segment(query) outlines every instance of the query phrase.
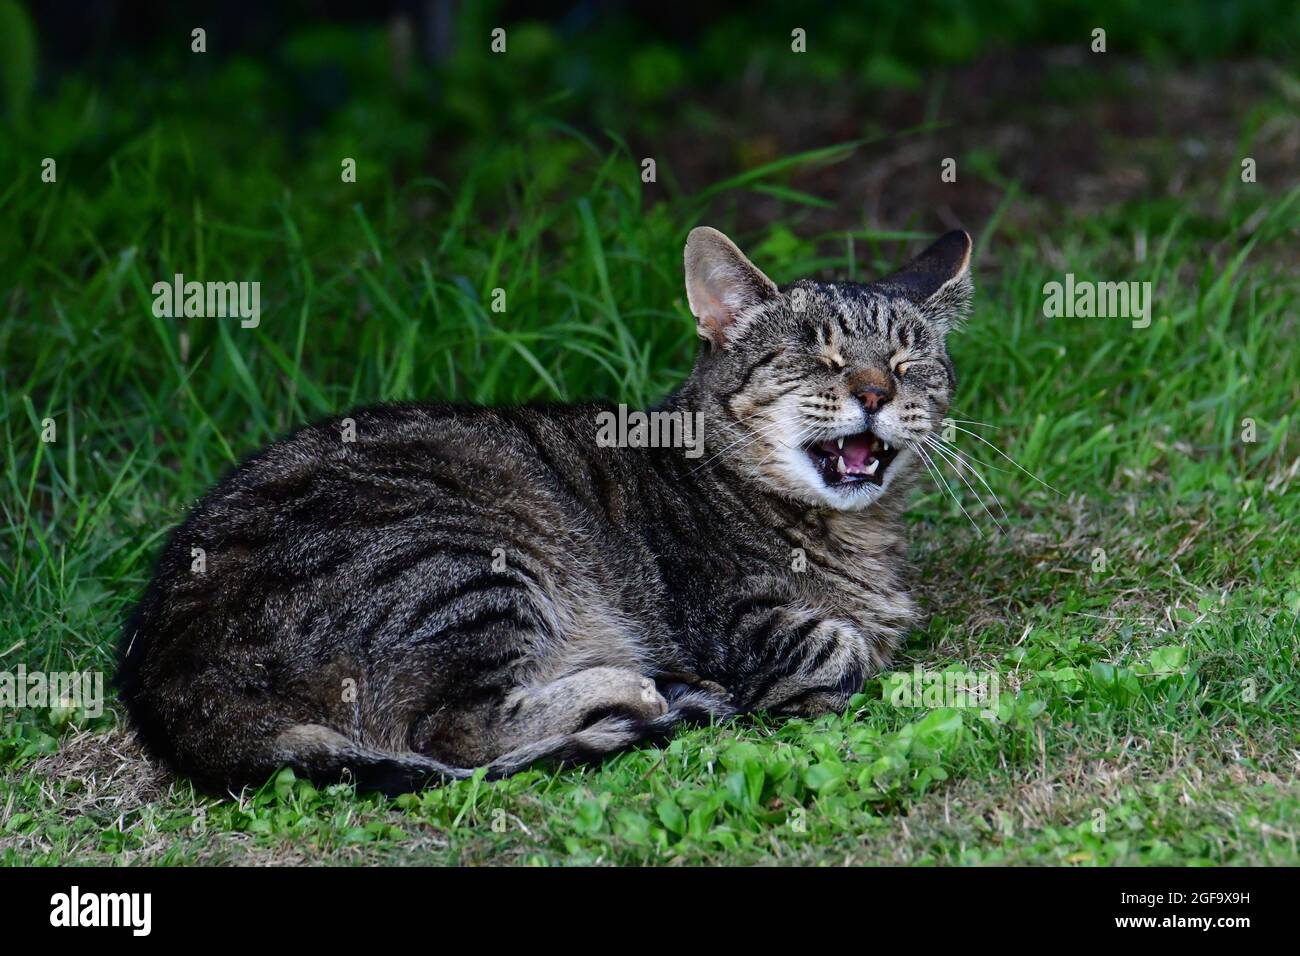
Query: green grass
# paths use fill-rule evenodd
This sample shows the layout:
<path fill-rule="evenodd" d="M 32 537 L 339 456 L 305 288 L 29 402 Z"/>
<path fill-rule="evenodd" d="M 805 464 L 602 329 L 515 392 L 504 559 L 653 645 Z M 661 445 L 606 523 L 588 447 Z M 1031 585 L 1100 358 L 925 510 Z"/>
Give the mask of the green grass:
<path fill-rule="evenodd" d="M 597 767 L 460 783 L 391 802 L 281 776 L 236 801 L 201 797 L 136 760 L 113 710 L 97 721 L 26 712 L 0 726 L 0 863 L 331 861 L 607 863 L 850 862 L 1163 864 L 1296 863 L 1300 540 L 1294 409 L 1300 396 L 1294 251 L 1300 189 L 1238 183 L 1231 168 L 1190 195 L 1031 215 L 1023 190 L 988 173 L 1003 205 L 977 233 L 975 317 L 951 345 L 960 379 L 955 415 L 1053 488 L 1051 492 L 964 432 L 957 435 L 1006 510 L 1003 535 L 967 491 L 965 510 L 931 487 L 909 514 L 928 624 L 912 634 L 898 668 L 994 670 L 1002 682 L 1000 713 L 896 708 L 872 680 L 844 716 L 782 722 L 751 720 L 685 733 L 664 750 L 634 750 Z M 812 271 L 866 276 L 895 265 L 921 232 L 815 231 L 801 172 L 827 162 L 851 176 L 855 150 L 816 151 L 694 195 L 640 183 L 638 159 L 620 144 L 539 120 L 508 144 L 467 148 L 445 177 L 389 174 L 409 158 L 407 141 L 377 142 L 363 112 L 322 129 L 298 155 L 274 135 L 253 149 L 221 114 L 121 128 L 108 107 L 64 96 L 0 160 L 1 335 L 0 669 L 110 670 L 118 626 L 170 528 L 225 467 L 299 422 L 369 401 L 426 398 L 501 403 L 600 396 L 643 405 L 670 389 L 688 370 L 695 340 L 680 281 L 685 231 L 702 220 L 724 227 L 749 203 L 780 204 L 767 228 L 736 237 L 778 282 Z M 234 320 L 154 318 L 150 286 L 178 271 L 190 278 L 262 282 L 262 325 L 247 331 Z M 1156 317 L 1147 330 L 1120 319 L 1045 319 L 1041 287 L 1068 272 L 1100 280 L 1152 282 Z M 61 157 L 58 184 L 41 184 L 33 171 L 50 151 Z M 357 185 L 339 182 L 339 159 L 364 155 Z M 506 290 L 506 312 L 491 311 L 492 289 Z M 57 424 L 57 442 L 39 440 L 45 418 Z M 1241 441 L 1244 418 L 1255 421 L 1257 442 Z"/>

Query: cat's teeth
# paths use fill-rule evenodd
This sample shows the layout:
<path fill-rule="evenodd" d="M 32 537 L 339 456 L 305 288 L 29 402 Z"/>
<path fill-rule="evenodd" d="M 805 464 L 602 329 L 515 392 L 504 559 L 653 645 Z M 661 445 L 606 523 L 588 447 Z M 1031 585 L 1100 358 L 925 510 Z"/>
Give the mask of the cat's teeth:
<path fill-rule="evenodd" d="M 836 462 L 836 467 L 839 474 L 844 475 L 847 471 L 847 467 L 843 457 L 837 457 Z"/>
<path fill-rule="evenodd" d="M 879 464 L 879 460 L 877 459 L 872 461 L 870 465 L 865 470 L 866 475 L 874 475 L 878 468 Z"/>
<path fill-rule="evenodd" d="M 889 442 L 885 441 L 884 443 L 883 441 L 883 446 L 884 450 L 888 451 L 891 450 L 891 446 Z"/>
<path fill-rule="evenodd" d="M 844 438 L 845 437 L 841 436 L 837 438 L 837 445 L 840 450 L 844 449 L 843 448 L 844 442 Z"/>

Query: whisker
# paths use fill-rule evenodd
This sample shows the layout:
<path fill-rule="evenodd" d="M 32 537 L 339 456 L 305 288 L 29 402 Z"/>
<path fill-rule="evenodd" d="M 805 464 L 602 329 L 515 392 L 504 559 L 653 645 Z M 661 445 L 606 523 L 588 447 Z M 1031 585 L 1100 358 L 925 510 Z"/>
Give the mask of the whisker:
<path fill-rule="evenodd" d="M 930 457 L 919 442 L 910 446 L 921 455 L 927 466 L 937 478 L 940 483 L 978 533 L 980 537 L 984 537 L 983 531 L 971 517 L 950 487 Z"/>
<path fill-rule="evenodd" d="M 799 446 L 818 429 L 816 425 L 799 429 L 794 439 L 785 443 L 777 443 L 778 447 L 772 449 L 764 459 L 758 463 L 759 466 L 766 464 L 777 451 L 781 448 L 793 448 Z"/>
<path fill-rule="evenodd" d="M 984 481 L 968 462 L 961 458 L 939 444 L 930 440 L 932 436 L 926 436 L 922 439 L 939 455 L 952 464 L 958 477 L 977 500 L 984 511 L 994 522 L 1000 532 L 1005 533 L 1006 529 L 999 520 L 989 509 L 979 494 L 964 476 L 963 470 L 970 470 L 982 482 Z M 1005 512 L 997 498 L 985 481 L 984 486 L 992 496 L 1005 517 Z"/>
<path fill-rule="evenodd" d="M 989 423 L 971 420 L 967 420 L 947 418 L 946 421 L 963 424 L 968 424 L 991 428 L 999 431 L 1001 426 L 994 425 Z"/>
<path fill-rule="evenodd" d="M 756 442 L 784 426 L 785 422 L 775 421 L 759 427 L 752 432 L 729 444 L 696 467 L 690 474 L 694 474 L 710 463 L 738 446 L 743 445 L 747 446 Z M 752 416 L 742 420 L 742 423 L 749 420 L 756 416 Z"/>
<path fill-rule="evenodd" d="M 973 460 L 982 467 L 997 471 L 1006 474 L 1013 473 L 1008 469 L 997 466 L 979 457 L 973 452 L 967 449 L 961 449 L 955 443 L 943 439 L 939 433 L 932 432 L 926 437 L 932 437 L 941 443 L 948 449 L 955 452 L 962 452 Z"/>
<path fill-rule="evenodd" d="M 750 443 L 779 428 L 785 423 L 777 421 L 773 421 L 761 425 L 727 445 L 716 453 L 715 457 L 725 453 L 736 446 Z"/>
<path fill-rule="evenodd" d="M 998 504 L 1004 517 L 1008 517 L 996 494 L 984 479 L 981 473 L 967 457 L 974 459 L 975 463 L 986 468 L 1009 474 L 1008 470 L 991 465 L 975 455 L 957 447 L 953 443 L 945 441 L 941 436 L 932 433 L 925 437 L 944 449 L 950 454 L 955 456 L 968 468 L 974 473 Z"/>
<path fill-rule="evenodd" d="M 976 433 L 954 425 L 958 430 L 970 435 L 989 447 L 1023 473 L 1058 495 L 1064 497 L 1062 493 L 1026 469 L 1000 449 Z"/>

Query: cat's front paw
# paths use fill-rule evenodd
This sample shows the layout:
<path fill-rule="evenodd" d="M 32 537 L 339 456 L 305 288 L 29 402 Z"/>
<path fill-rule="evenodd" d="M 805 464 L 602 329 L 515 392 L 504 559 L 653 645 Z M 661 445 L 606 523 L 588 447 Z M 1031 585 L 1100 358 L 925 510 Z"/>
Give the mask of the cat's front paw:
<path fill-rule="evenodd" d="M 732 696 L 731 692 L 716 682 L 693 675 L 674 674 L 661 676 L 655 680 L 659 691 L 670 704 L 682 698 L 692 691 L 700 691 L 724 701 L 729 701 Z"/>

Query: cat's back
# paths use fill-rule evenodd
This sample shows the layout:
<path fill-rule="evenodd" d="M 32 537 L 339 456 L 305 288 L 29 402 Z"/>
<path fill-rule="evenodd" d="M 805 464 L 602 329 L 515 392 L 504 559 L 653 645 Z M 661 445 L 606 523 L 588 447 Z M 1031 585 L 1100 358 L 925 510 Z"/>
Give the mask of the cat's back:
<path fill-rule="evenodd" d="M 453 555 L 470 538 L 471 549 L 490 555 L 493 547 L 509 548 L 523 529 L 564 537 L 576 522 L 574 477 L 584 472 L 580 465 L 558 470 L 556 461 L 572 462 L 573 448 L 561 448 L 574 432 L 574 411 L 564 423 L 550 409 L 497 409 L 443 405 L 397 404 L 365 407 L 302 427 L 244 460 L 202 497 L 166 544 L 145 605 L 165 593 L 207 597 L 209 619 L 228 592 L 312 582 L 324 587 L 338 580 L 353 589 L 381 581 L 419 559 L 405 547 L 421 541 L 435 554 L 439 542 Z"/>

